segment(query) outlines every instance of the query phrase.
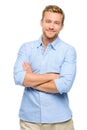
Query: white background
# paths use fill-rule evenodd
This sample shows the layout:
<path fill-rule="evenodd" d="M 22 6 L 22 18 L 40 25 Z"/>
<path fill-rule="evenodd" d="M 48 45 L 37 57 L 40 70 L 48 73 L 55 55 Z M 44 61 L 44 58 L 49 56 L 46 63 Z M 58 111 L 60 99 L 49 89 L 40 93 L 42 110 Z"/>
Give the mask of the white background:
<path fill-rule="evenodd" d="M 77 73 L 75 81 L 71 90 L 69 94 L 70 100 L 70 105 L 73 112 L 73 118 L 75 126 L 75 130 L 87 130 L 87 118 L 86 120 L 87 114 L 87 100 L 86 102 L 87 97 L 87 93 L 86 89 L 87 85 L 87 57 L 86 59 L 87 53 L 86 45 L 87 43 L 87 11 L 86 0 L 3 0 L 1 1 L 0 2 L 0 130 L 19 130 L 19 121 L 18 114 L 22 96 L 23 90 L 23 88 L 14 84 L 13 75 L 13 68 L 17 55 L 18 50 L 21 45 L 25 42 L 38 39 L 42 32 L 41 31 L 40 22 L 42 11 L 45 6 L 46 5 L 51 4 L 55 4 L 60 6 L 64 11 L 66 16 L 65 21 L 65 25 L 63 29 L 60 34 L 61 39 L 67 42 L 75 47 L 77 52 Z"/>

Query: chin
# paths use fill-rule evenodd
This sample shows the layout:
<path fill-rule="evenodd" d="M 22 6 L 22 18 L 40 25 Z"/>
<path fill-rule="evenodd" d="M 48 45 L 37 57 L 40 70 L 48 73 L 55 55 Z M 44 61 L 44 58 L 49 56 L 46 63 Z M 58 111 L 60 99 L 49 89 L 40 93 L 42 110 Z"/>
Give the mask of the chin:
<path fill-rule="evenodd" d="M 56 35 L 52 36 L 47 36 L 48 39 L 54 39 L 58 36 Z"/>
<path fill-rule="evenodd" d="M 57 38 L 58 34 L 51 34 L 44 32 L 46 33 L 43 33 L 45 37 L 46 38 L 50 40 L 53 40 Z"/>

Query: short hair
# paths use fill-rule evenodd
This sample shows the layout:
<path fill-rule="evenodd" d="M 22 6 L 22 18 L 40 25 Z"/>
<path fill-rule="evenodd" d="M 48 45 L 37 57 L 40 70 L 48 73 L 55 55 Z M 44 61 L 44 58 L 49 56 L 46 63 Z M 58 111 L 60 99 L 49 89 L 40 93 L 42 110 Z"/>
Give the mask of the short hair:
<path fill-rule="evenodd" d="M 43 19 L 46 11 L 47 12 L 59 13 L 63 16 L 62 20 L 62 23 L 64 23 L 65 15 L 62 9 L 59 7 L 55 5 L 50 5 L 46 6 L 42 13 L 42 21 Z"/>

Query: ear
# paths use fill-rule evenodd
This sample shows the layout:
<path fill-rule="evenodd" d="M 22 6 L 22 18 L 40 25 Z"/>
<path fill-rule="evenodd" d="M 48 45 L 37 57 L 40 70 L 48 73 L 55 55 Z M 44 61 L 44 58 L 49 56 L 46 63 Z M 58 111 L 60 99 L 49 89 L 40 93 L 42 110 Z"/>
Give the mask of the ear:
<path fill-rule="evenodd" d="M 41 19 L 40 24 L 42 27 L 43 21 L 43 20 Z"/>
<path fill-rule="evenodd" d="M 64 26 L 64 22 L 61 26 L 61 30 L 62 30 Z"/>

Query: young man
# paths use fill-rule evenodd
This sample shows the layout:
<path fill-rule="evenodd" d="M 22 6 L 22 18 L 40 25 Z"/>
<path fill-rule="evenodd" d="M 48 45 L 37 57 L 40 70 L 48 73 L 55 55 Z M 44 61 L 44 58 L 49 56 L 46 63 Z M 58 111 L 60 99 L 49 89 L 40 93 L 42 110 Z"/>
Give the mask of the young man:
<path fill-rule="evenodd" d="M 62 29 L 64 25 L 64 18 L 65 16 L 63 10 L 59 7 L 55 5 L 50 5 L 46 6 L 42 13 L 41 25 L 42 29 L 42 35 L 39 40 L 38 40 L 23 44 L 20 49 L 18 55 L 14 68 L 14 78 L 15 82 L 17 85 L 21 85 L 25 87 L 22 101 L 19 114 L 20 120 L 20 129 L 23 130 L 74 130 L 72 118 L 72 113 L 70 108 L 69 105 L 68 93 L 70 90 L 74 81 L 76 73 L 76 52 L 74 48 L 70 45 L 66 43 L 59 38 L 59 33 Z"/>

